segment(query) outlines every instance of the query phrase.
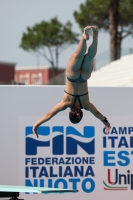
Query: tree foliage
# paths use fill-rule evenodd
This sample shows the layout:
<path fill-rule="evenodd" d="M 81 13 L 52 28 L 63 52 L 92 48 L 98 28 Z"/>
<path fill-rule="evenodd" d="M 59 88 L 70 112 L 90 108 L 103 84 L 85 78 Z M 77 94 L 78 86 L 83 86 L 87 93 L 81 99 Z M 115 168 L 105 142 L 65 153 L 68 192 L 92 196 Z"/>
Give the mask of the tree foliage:
<path fill-rule="evenodd" d="M 121 41 L 129 35 L 133 33 L 133 0 L 117 0 L 116 1 L 118 1 L 118 19 L 116 19 L 118 24 L 116 26 L 112 26 L 112 23 L 116 23 L 114 22 L 116 21 L 112 22 L 110 19 L 110 16 L 109 16 L 111 12 L 110 11 L 111 7 L 114 7 L 110 4 L 112 4 L 116 2 L 111 0 L 86 0 L 85 3 L 81 4 L 79 8 L 79 11 L 75 11 L 74 14 L 75 19 L 76 21 L 79 25 L 82 30 L 83 28 L 83 27 L 89 24 L 90 25 L 96 25 L 100 28 L 110 32 L 110 36 L 114 39 L 110 40 L 116 39 L 116 42 L 113 43 L 117 46 L 111 47 L 114 48 L 118 48 L 120 51 L 121 47 Z M 114 38 L 113 31 L 111 31 L 111 26 L 114 28 L 115 27 L 116 27 L 117 30 L 115 30 L 116 34 L 116 38 L 115 36 Z M 119 57 L 120 56 L 116 57 L 119 58 Z"/>
<path fill-rule="evenodd" d="M 53 18 L 49 21 L 43 21 L 34 25 L 33 27 L 28 27 L 26 32 L 24 32 L 22 36 L 21 41 L 20 47 L 25 50 L 28 51 L 33 51 L 38 53 L 43 56 L 49 62 L 53 68 L 53 69 L 57 69 L 58 65 L 58 58 L 60 53 L 70 45 L 78 42 L 78 34 L 73 32 L 72 29 L 72 24 L 68 21 L 67 23 L 63 25 L 62 23 L 58 21 L 57 17 Z M 49 55 L 48 53 L 49 50 Z M 47 52 L 46 50 L 47 48 Z"/>
<path fill-rule="evenodd" d="M 90 25 L 96 25 L 100 28 L 108 29 L 108 9 L 107 11 L 108 5 L 108 0 L 86 0 L 84 4 L 80 4 L 79 11 L 74 11 L 74 16 L 76 21 L 79 25 L 81 29 L 89 24 Z"/>

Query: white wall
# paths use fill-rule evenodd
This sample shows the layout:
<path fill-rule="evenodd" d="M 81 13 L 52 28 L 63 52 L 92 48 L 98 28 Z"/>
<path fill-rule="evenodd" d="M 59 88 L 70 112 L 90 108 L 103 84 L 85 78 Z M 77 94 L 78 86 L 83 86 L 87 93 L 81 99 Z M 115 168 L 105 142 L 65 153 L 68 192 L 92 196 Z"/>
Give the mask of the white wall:
<path fill-rule="evenodd" d="M 57 86 L 0 86 L 0 129 L 1 133 L 0 144 L 0 185 L 20 185 L 24 184 L 24 153 L 23 151 L 25 138 L 23 135 L 24 130 L 22 129 L 26 126 L 32 126 L 37 119 L 49 111 L 54 105 L 60 101 L 63 95 L 64 86 L 55 87 Z M 118 196 L 122 200 L 126 198 L 131 198 L 130 184 L 121 184 L 116 186 L 128 186 L 128 191 L 105 191 L 102 181 L 107 178 L 107 168 L 114 170 L 111 175 L 112 176 L 116 168 L 120 170 L 120 173 L 127 174 L 127 170 L 130 170 L 130 174 L 133 174 L 132 166 L 133 162 L 132 155 L 129 155 L 130 161 L 129 165 L 122 167 L 118 165 L 116 156 L 115 158 L 116 166 L 112 167 L 107 167 L 103 165 L 103 152 L 106 150 L 119 152 L 121 149 L 131 153 L 133 147 L 125 147 L 117 148 L 117 144 L 114 149 L 109 146 L 107 148 L 103 148 L 103 137 L 105 136 L 103 133 L 103 124 L 88 112 L 84 110 L 84 117 L 81 123 L 74 127 L 68 120 L 68 115 L 69 109 L 61 112 L 47 123 L 42 125 L 53 126 L 57 125 L 60 126 L 72 126 L 81 132 L 84 126 L 95 126 L 95 132 L 95 164 L 93 167 L 95 174 L 94 180 L 95 182 L 95 190 L 90 193 L 83 192 L 79 185 L 80 194 L 60 195 L 48 195 L 46 199 L 60 199 L 58 198 L 68 199 L 69 197 L 81 199 L 82 198 L 86 199 L 90 198 L 97 199 L 118 199 Z M 90 101 L 94 104 L 101 113 L 107 117 L 110 122 L 112 127 L 116 127 L 117 131 L 121 127 L 133 127 L 133 88 L 100 88 L 91 87 L 89 90 Z M 129 141 L 133 133 L 132 130 L 130 135 L 118 135 L 119 139 L 123 136 L 127 137 Z M 35 195 L 29 195 L 25 197 L 27 199 L 38 197 Z M 117 136 L 117 134 L 110 134 L 107 136 Z M 79 156 L 84 152 L 79 150 Z M 39 199 L 46 198 L 38 195 Z M 90 187 L 90 184 L 85 187 Z M 110 145 L 109 140 L 107 143 Z M 42 151 L 47 155 L 44 150 Z M 114 177 L 111 177 L 113 181 Z M 21 162 L 21 157 L 22 159 L 22 165 Z M 21 194 L 22 198 L 23 194 Z"/>

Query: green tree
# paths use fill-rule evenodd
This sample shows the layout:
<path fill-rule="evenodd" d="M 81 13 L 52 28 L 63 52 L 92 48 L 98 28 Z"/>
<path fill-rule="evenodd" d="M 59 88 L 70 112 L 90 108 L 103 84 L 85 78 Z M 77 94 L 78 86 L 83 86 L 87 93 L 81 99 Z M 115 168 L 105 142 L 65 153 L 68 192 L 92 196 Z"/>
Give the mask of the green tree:
<path fill-rule="evenodd" d="M 58 68 L 59 58 L 59 54 L 69 46 L 73 44 L 78 42 L 78 34 L 73 32 L 72 29 L 72 25 L 69 21 L 65 24 L 64 25 L 60 22 L 58 20 L 56 16 L 55 18 L 53 18 L 49 21 L 43 21 L 40 23 L 36 24 L 32 27 L 31 28 L 29 27 L 27 28 L 27 32 L 23 33 L 20 46 L 23 50 L 36 52 L 37 53 L 45 58 L 50 64 L 53 70 L 53 77 L 55 76 Z"/>
<path fill-rule="evenodd" d="M 100 28 L 106 30 L 104 31 L 109 31 L 110 35 L 110 60 L 112 61 L 120 58 L 121 54 L 121 46 L 122 40 L 128 36 L 129 35 L 133 33 L 133 0 L 86 0 L 85 3 L 80 5 L 79 10 L 74 12 L 74 16 L 76 21 L 79 25 L 82 30 L 84 26 L 89 25 L 96 25 Z"/>

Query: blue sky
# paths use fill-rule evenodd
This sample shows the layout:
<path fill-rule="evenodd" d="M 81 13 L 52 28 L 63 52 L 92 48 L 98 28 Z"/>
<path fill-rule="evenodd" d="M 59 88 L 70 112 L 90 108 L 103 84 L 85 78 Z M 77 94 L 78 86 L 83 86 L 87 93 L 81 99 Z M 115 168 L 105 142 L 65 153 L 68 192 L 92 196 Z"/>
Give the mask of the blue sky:
<path fill-rule="evenodd" d="M 73 31 L 81 33 L 78 25 L 75 21 L 73 14 L 74 10 L 78 10 L 80 4 L 84 2 L 84 0 L 66 0 L 68 1 L 60 0 L 9 0 L 0 0 L 0 62 L 4 61 L 5 62 L 11 62 L 16 63 L 17 66 L 27 66 L 46 65 L 50 64 L 42 57 L 37 58 L 35 54 L 22 50 L 19 46 L 22 37 L 22 33 L 26 31 L 27 26 L 32 26 L 36 23 L 38 23 L 44 20 L 49 20 L 54 17 L 57 16 L 62 23 L 66 23 L 69 19 L 73 25 Z M 99 42 L 97 56 L 104 55 L 103 52 L 109 52 L 109 34 L 104 32 L 100 30 L 99 35 Z M 63 51 L 59 58 L 59 66 L 64 68 L 66 65 L 70 55 L 75 50 L 76 46 L 70 46 L 67 50 Z M 122 44 L 122 48 L 126 48 L 128 49 L 133 47 L 133 40 L 130 36 L 124 39 Z"/>

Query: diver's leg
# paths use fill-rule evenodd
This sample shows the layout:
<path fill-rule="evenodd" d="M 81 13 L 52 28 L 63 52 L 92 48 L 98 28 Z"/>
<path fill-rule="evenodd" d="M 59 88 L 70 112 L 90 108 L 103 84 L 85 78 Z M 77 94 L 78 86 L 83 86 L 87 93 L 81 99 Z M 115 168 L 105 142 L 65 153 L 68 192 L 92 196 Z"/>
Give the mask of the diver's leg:
<path fill-rule="evenodd" d="M 68 62 L 66 69 L 66 76 L 70 78 L 77 78 L 79 75 L 81 71 L 81 68 L 85 53 L 86 53 L 87 47 L 86 40 L 90 39 L 89 38 L 89 29 L 92 27 L 88 26 L 86 28 L 85 26 L 84 33 L 83 32 L 82 37 L 78 45 L 76 50 L 71 56 Z"/>
<path fill-rule="evenodd" d="M 89 79 L 93 70 L 93 65 L 94 67 L 93 63 L 95 55 L 96 55 L 98 42 L 98 28 L 96 26 L 92 26 L 93 34 L 93 40 L 91 44 L 88 49 L 88 51 L 85 56 L 84 60 L 82 64 L 82 71 L 81 75 L 83 79 L 84 78 L 85 80 Z"/>

